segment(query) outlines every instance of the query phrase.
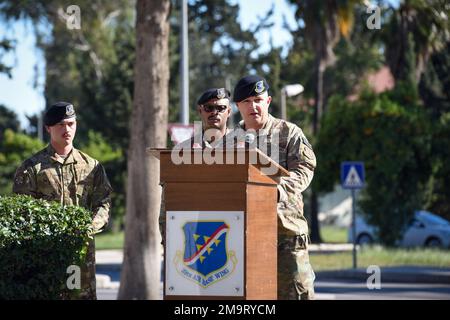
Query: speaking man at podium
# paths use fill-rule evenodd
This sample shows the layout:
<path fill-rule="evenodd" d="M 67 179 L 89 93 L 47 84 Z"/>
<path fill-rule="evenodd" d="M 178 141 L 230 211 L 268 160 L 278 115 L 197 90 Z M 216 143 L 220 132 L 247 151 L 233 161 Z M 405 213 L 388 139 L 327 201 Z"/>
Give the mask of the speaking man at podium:
<path fill-rule="evenodd" d="M 316 157 L 310 144 L 300 128 L 294 124 L 274 117 L 267 112 L 272 99 L 268 92 L 269 86 L 264 78 L 254 75 L 241 78 L 236 85 L 233 94 L 233 99 L 237 106 L 243 119 L 237 126 L 236 130 L 251 130 L 257 133 L 255 138 L 258 146 L 264 141 L 269 144 L 274 141 L 269 138 L 274 134 L 278 134 L 278 147 L 272 143 L 271 150 L 278 149 L 278 159 L 272 158 L 289 171 L 291 177 L 282 177 L 278 189 L 278 276 L 278 299 L 286 300 L 297 299 L 305 300 L 314 298 L 314 288 L 313 284 L 315 276 L 309 261 L 308 249 L 309 239 L 308 225 L 303 213 L 303 206 L 302 193 L 309 185 L 312 180 L 316 162 Z"/>

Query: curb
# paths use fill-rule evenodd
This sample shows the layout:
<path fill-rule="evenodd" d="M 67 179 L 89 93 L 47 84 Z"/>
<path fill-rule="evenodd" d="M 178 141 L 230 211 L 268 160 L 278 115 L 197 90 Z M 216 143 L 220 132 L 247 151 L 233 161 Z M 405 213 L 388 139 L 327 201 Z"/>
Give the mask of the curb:
<path fill-rule="evenodd" d="M 308 247 L 308 251 L 312 254 L 323 254 L 330 253 L 347 252 L 351 252 L 353 249 L 353 244 L 349 243 L 339 243 L 335 244 L 329 243 L 322 243 L 320 244 L 310 244 Z M 359 245 L 357 245 L 355 250 L 359 250 Z"/>
<path fill-rule="evenodd" d="M 113 289 L 117 290 L 119 288 L 120 284 L 119 282 L 115 281 L 111 281 L 111 279 L 108 275 L 100 274 L 96 274 L 96 288 L 99 289 Z"/>

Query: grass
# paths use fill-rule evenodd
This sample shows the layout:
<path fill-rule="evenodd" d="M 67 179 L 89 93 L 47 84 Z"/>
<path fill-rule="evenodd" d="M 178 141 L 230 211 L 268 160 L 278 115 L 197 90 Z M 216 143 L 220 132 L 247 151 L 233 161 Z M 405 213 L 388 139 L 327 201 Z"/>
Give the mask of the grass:
<path fill-rule="evenodd" d="M 115 249 L 123 249 L 124 245 L 124 232 L 122 231 L 114 233 L 110 232 L 106 233 L 101 233 L 95 237 L 95 242 L 96 250 Z"/>
<path fill-rule="evenodd" d="M 328 243 L 346 243 L 347 241 L 347 234 L 348 228 L 345 228 L 333 226 L 321 226 L 320 231 L 320 232 L 323 242 Z"/>
<path fill-rule="evenodd" d="M 387 248 L 380 246 L 364 247 L 357 252 L 357 265 L 361 268 L 366 268 L 370 265 L 376 265 L 381 267 L 386 266 L 415 265 L 418 266 L 450 267 L 450 250 L 417 248 L 413 249 Z M 310 258 L 313 268 L 318 271 L 323 270 L 332 270 L 352 268 L 352 251 L 348 252 L 334 253 L 328 254 L 310 253 Z"/>
<path fill-rule="evenodd" d="M 366 268 L 370 265 L 385 266 L 414 265 L 421 266 L 450 267 L 450 250 L 443 250 L 423 248 L 405 249 L 407 248 L 385 248 L 381 246 L 372 246 L 360 249 L 357 254 L 357 265 L 362 268 Z M 347 252 L 331 253 L 326 254 L 322 253 L 310 252 L 310 258 L 313 268 L 318 271 L 323 270 L 332 270 L 352 268 L 353 261 L 351 251 Z M 330 243 L 347 243 L 347 236 L 348 228 L 342 228 L 334 226 L 322 226 L 320 230 L 323 242 Z"/>

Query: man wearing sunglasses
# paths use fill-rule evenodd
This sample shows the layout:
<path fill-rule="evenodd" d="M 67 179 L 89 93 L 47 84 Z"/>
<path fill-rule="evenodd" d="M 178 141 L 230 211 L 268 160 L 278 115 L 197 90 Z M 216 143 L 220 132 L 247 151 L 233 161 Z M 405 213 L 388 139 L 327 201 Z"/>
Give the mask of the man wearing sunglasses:
<path fill-rule="evenodd" d="M 290 172 L 290 176 L 281 178 L 278 188 L 278 284 L 278 299 L 282 300 L 301 299 L 314 299 L 314 293 L 313 283 L 315 276 L 309 261 L 308 250 L 309 239 L 308 230 L 308 225 L 303 213 L 303 206 L 302 193 L 311 183 L 316 165 L 316 158 L 310 144 L 300 128 L 295 124 L 276 118 L 269 114 L 269 108 L 272 98 L 268 93 L 269 86 L 264 78 L 252 74 L 239 80 L 234 90 L 233 99 L 237 106 L 243 119 L 236 127 L 236 131 L 241 130 L 248 132 L 253 131 L 256 135 L 254 140 L 259 149 L 271 150 L 272 155 L 268 154 L 283 167 Z M 274 150 L 278 151 L 278 156 L 274 157 Z"/>
<path fill-rule="evenodd" d="M 227 121 L 231 114 L 230 97 L 231 95 L 228 89 L 222 88 L 210 88 L 201 95 L 197 102 L 197 110 L 200 116 L 202 123 L 202 133 L 195 133 L 194 137 L 182 143 L 176 147 L 185 149 L 188 148 L 214 148 L 223 146 L 223 137 L 228 133 L 227 125 Z"/>
<path fill-rule="evenodd" d="M 203 132 L 203 143 L 202 147 L 211 147 L 213 148 L 221 145 L 222 139 L 227 134 L 227 121 L 231 114 L 230 99 L 230 92 L 224 88 L 212 88 L 205 91 L 198 100 L 197 105 L 197 109 L 202 120 Z"/>

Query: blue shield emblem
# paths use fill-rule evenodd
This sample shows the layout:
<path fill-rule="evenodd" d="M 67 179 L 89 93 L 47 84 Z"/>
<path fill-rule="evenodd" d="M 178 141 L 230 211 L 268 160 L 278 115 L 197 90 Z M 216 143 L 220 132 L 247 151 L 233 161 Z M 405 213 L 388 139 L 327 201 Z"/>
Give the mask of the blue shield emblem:
<path fill-rule="evenodd" d="M 185 237 L 185 242 L 184 255 L 183 259 L 186 266 L 200 274 L 206 276 L 215 271 L 221 268 L 227 263 L 226 240 L 227 232 L 230 227 L 222 221 L 200 221 L 196 222 L 189 222 L 185 224 L 183 228 Z"/>

